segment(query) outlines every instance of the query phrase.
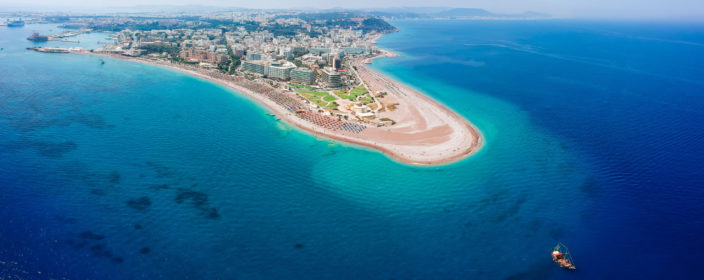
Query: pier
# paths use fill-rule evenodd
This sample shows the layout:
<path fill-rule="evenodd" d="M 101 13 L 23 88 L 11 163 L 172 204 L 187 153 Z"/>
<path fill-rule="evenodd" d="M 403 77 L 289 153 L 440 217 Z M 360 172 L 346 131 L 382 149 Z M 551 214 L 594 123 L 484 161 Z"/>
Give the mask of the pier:
<path fill-rule="evenodd" d="M 69 43 L 80 43 L 80 41 L 67 39 L 68 38 L 88 33 L 92 32 L 92 30 L 90 29 L 80 29 L 82 30 L 74 31 L 66 31 L 61 33 L 50 35 L 48 35 L 48 41 L 66 42 Z"/>
<path fill-rule="evenodd" d="M 76 40 L 71 40 L 49 36 L 48 41 L 69 42 L 67 43 L 80 43 L 80 41 Z"/>

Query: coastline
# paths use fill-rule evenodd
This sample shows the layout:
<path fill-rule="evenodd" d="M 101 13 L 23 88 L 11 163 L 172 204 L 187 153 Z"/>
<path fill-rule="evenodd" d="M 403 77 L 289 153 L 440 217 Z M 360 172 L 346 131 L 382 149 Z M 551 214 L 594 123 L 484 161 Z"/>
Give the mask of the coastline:
<path fill-rule="evenodd" d="M 375 150 L 380 152 L 395 161 L 414 166 L 434 166 L 450 164 L 466 158 L 478 152 L 484 144 L 484 139 L 479 130 L 470 122 L 443 104 L 421 93 L 370 68 L 363 66 L 364 73 L 385 78 L 387 83 L 393 83 L 395 87 L 403 88 L 403 95 L 411 98 L 404 102 L 409 102 L 411 109 L 424 109 L 411 114 L 415 117 L 412 124 L 406 127 L 389 129 L 368 128 L 368 132 L 364 136 L 347 133 L 337 130 L 325 128 L 305 120 L 260 92 L 247 88 L 246 81 L 238 81 L 232 77 L 215 71 L 202 69 L 174 63 L 158 61 L 107 53 L 80 51 L 72 51 L 72 53 L 93 55 L 152 65 L 169 69 L 212 82 L 231 89 L 264 106 L 289 124 L 308 133 L 313 135 Z M 369 63 L 377 58 L 397 55 L 389 50 L 382 50 L 382 54 L 366 59 Z M 429 110 L 435 115 L 430 122 L 422 112 L 430 115 Z M 420 125 L 421 129 L 414 130 L 410 127 Z M 428 123 L 434 123 L 436 126 L 429 126 Z M 380 37 L 379 34 L 372 42 Z M 364 61 L 358 60 L 358 64 Z M 276 90 L 272 88 L 264 90 Z"/>

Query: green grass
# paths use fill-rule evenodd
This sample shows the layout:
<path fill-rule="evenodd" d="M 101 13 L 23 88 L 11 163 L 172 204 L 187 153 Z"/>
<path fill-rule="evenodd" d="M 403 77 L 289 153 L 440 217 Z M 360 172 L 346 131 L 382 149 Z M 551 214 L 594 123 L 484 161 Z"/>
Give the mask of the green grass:
<path fill-rule="evenodd" d="M 337 108 L 339 105 L 335 102 L 329 102 L 327 106 L 325 108 L 333 109 L 337 109 Z"/>
<path fill-rule="evenodd" d="M 360 85 L 360 86 L 351 90 L 351 94 L 359 96 L 360 95 L 362 95 L 368 93 L 368 90 L 363 86 L 365 85 Z"/>
<path fill-rule="evenodd" d="M 372 98 L 367 96 L 361 97 L 359 101 L 365 105 L 369 104 L 374 102 Z"/>
<path fill-rule="evenodd" d="M 300 89 L 306 89 L 310 90 L 314 89 L 314 87 L 307 85 L 302 85 L 290 83 L 288 83 L 289 86 L 294 87 Z"/>
<path fill-rule="evenodd" d="M 338 107 L 338 103 L 334 102 L 337 98 L 329 94 L 329 92 L 316 91 L 297 89 L 296 91 L 312 102 L 320 107 L 324 108 L 335 109 Z"/>
<path fill-rule="evenodd" d="M 337 91 L 334 92 L 341 98 L 352 101 L 359 101 L 365 103 L 363 104 L 368 104 L 373 102 L 372 98 L 368 96 L 369 91 L 363 86 L 365 85 L 361 85 L 351 90 Z M 359 97 L 362 96 L 361 100 Z"/>

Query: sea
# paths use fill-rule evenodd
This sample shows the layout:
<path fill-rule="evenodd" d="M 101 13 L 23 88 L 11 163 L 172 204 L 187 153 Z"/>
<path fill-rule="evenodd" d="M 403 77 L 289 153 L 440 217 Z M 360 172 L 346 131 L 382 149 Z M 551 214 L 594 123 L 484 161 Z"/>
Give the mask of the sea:
<path fill-rule="evenodd" d="M 704 23 L 552 20 L 518 21 L 390 21 L 401 31 L 383 36 L 377 44 L 401 56 L 374 60 L 373 68 L 410 85 L 460 113 L 480 129 L 487 143 L 476 155 L 453 164 L 430 167 L 409 166 L 394 161 L 379 152 L 309 135 L 266 114 L 268 110 L 230 89 L 168 69 L 88 55 L 39 53 L 24 49 L 29 46 L 99 47 L 111 34 L 93 33 L 75 37 L 80 43 L 50 42 L 36 43 L 25 40 L 34 31 L 46 34 L 63 31 L 56 25 L 29 24 L 20 28 L 0 27 L 0 279 L 616 279 L 700 279 L 704 257 Z M 552 248 L 560 242 L 569 248 L 577 270 L 560 269 L 551 259 Z"/>

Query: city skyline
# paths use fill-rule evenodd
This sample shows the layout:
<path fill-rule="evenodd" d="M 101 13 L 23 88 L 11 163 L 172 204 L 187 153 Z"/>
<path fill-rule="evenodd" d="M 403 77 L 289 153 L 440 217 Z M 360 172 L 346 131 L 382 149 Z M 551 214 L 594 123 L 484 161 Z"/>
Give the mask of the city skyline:
<path fill-rule="evenodd" d="M 646 2 L 634 0 L 621 1 L 617 5 L 610 1 L 602 0 L 588 1 L 584 0 L 572 1 L 546 0 L 524 1 L 511 0 L 491 1 L 483 1 L 471 0 L 467 1 L 449 0 L 435 1 L 431 3 L 416 0 L 406 1 L 380 1 L 363 0 L 351 2 L 347 1 L 328 1 L 318 0 L 306 1 L 298 0 L 288 1 L 264 0 L 255 2 L 247 1 L 232 1 L 210 0 L 199 1 L 196 5 L 191 0 L 176 0 L 172 1 L 158 0 L 149 0 L 143 1 L 129 0 L 116 2 L 110 1 L 70 0 L 58 4 L 54 1 L 44 0 L 30 0 L 19 4 L 15 1 L 9 0 L 0 0 L 0 11 L 26 10 L 85 11 L 108 11 L 114 8 L 138 8 L 148 6 L 197 6 L 230 7 L 261 9 L 329 9 L 333 8 L 354 9 L 377 9 L 401 7 L 431 7 L 474 8 L 484 9 L 496 13 L 520 13 L 528 11 L 547 13 L 556 17 L 578 18 L 641 19 L 656 19 L 692 21 L 701 21 L 701 17 L 704 13 L 704 2 L 695 0 L 651 1 Z"/>

